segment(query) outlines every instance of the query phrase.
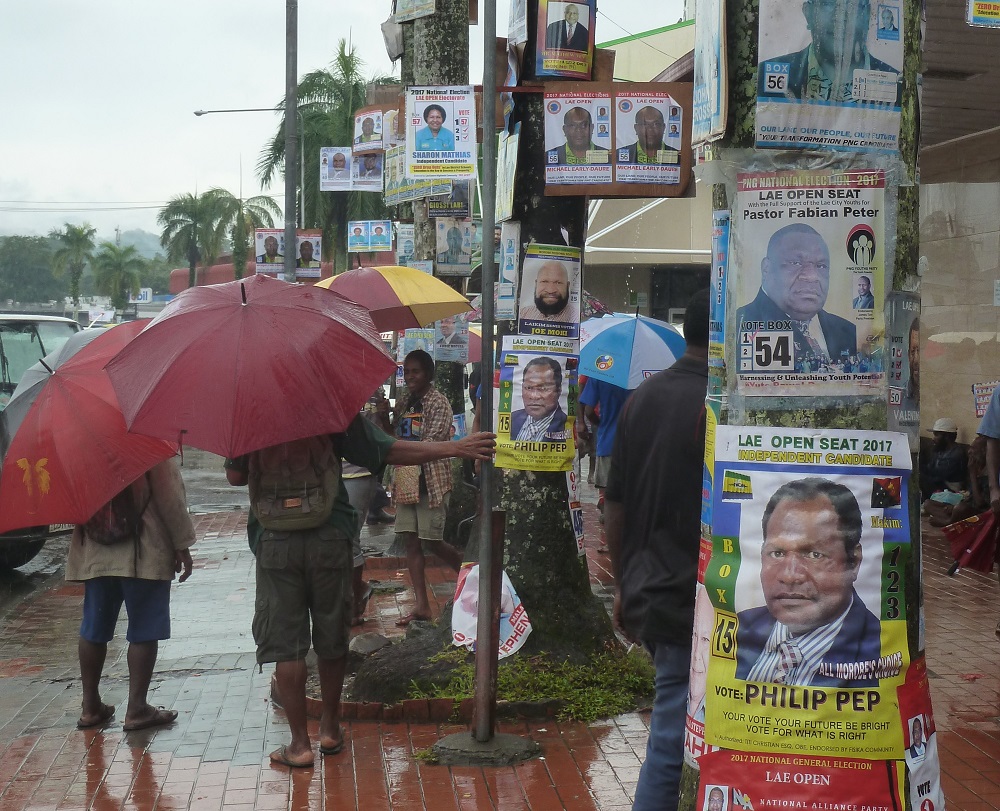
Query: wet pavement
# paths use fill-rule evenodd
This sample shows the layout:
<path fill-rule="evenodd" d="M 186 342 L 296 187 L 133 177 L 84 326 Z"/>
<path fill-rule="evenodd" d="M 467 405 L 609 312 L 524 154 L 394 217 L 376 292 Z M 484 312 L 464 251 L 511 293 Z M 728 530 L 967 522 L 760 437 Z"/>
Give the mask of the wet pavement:
<path fill-rule="evenodd" d="M 173 585 L 173 638 L 162 644 L 149 700 L 180 711 L 178 722 L 169 727 L 124 734 L 120 725 L 128 683 L 122 625 L 108 652 L 103 697 L 120 708 L 115 721 L 102 730 L 77 731 L 80 695 L 75 651 L 83 587 L 63 583 L 49 571 L 46 586 L 0 615 L 0 803 L 1 811 L 111 809 L 229 811 L 260 809 L 351 809 L 404 811 L 451 809 L 614 810 L 629 809 L 647 736 L 647 713 L 631 713 L 590 724 L 542 722 L 504 724 L 502 730 L 528 736 L 541 743 L 543 758 L 511 767 L 465 768 L 430 765 L 413 756 L 462 726 L 395 722 L 345 721 L 347 745 L 340 755 L 318 759 L 316 769 L 291 770 L 269 764 L 267 754 L 288 739 L 283 713 L 269 701 L 270 667 L 257 671 L 249 628 L 253 609 L 253 560 L 245 541 L 245 512 L 222 508 L 235 492 L 219 490 L 218 504 L 199 496 L 205 510 L 196 516 L 195 572 L 187 583 Z M 963 571 L 951 579 L 944 574 L 951 560 L 939 531 L 925 533 L 925 590 L 928 661 L 948 808 L 958 811 L 1000 810 L 1000 641 L 993 635 L 1000 611 L 996 577 Z M 412 608 L 403 560 L 372 556 L 367 574 L 387 586 L 377 592 L 361 630 L 400 635 L 393 621 Z M 595 590 L 607 599 L 609 559 L 601 552 L 595 492 L 584 486 L 588 560 Z M 435 613 L 448 599 L 455 583 L 451 571 L 437 565 L 429 570 Z M 364 545 L 375 555 L 386 552 L 394 534 L 385 526 L 366 531 Z"/>

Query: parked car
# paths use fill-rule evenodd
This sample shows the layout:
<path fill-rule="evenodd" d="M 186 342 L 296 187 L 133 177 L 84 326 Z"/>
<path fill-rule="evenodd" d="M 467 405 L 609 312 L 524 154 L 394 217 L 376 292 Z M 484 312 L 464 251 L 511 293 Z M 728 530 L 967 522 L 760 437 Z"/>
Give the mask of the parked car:
<path fill-rule="evenodd" d="M 6 406 L 26 370 L 50 353 L 60 348 L 81 326 L 75 321 L 66 317 L 17 314 L 0 314 L 0 411 Z M 25 565 L 39 553 L 48 537 L 73 530 L 71 525 L 54 525 L 24 528 L 0 535 L 0 568 L 13 568 Z"/>

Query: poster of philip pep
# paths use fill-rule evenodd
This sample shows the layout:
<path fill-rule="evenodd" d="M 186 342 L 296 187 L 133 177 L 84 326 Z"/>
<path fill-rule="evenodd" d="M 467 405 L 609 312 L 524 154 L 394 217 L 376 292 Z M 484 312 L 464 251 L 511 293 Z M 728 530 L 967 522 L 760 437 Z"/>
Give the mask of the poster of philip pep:
<path fill-rule="evenodd" d="M 907 500 L 911 457 L 905 435 L 885 432 L 718 426 L 716 439 L 712 553 L 703 579 L 715 610 L 705 701 L 705 741 L 713 745 L 744 751 L 806 752 L 876 759 L 901 758 L 904 737 L 895 697 L 909 667 L 904 596 L 910 542 Z"/>
<path fill-rule="evenodd" d="M 736 354 L 734 360 L 740 394 L 801 396 L 879 394 L 885 378 L 884 353 L 885 179 L 883 171 L 822 171 L 792 170 L 738 175 L 738 189 L 732 219 L 733 261 L 739 265 L 730 276 L 729 300 L 735 306 Z"/>

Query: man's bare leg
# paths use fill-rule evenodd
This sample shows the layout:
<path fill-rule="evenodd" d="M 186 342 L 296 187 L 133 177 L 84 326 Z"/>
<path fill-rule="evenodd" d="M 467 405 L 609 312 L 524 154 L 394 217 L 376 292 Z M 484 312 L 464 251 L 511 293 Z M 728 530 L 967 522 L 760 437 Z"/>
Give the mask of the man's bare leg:
<path fill-rule="evenodd" d="M 109 708 L 112 714 L 115 708 L 103 704 L 100 692 L 100 683 L 107 652 L 107 644 L 91 642 L 80 636 L 78 646 L 78 650 L 82 687 L 82 711 L 78 724 L 83 727 L 95 725 L 110 717 Z"/>
<path fill-rule="evenodd" d="M 306 701 L 305 690 L 307 675 L 306 663 L 304 659 L 276 662 L 275 674 L 280 702 L 287 718 L 291 734 L 291 742 L 272 754 L 272 760 L 283 760 L 275 756 L 282 752 L 284 760 L 296 765 L 310 765 L 315 761 L 307 728 Z"/>
<path fill-rule="evenodd" d="M 406 548 L 407 565 L 414 594 L 415 608 L 410 618 L 429 619 L 431 615 L 426 587 L 425 572 L 425 560 L 420 541 L 415 533 L 402 533 Z M 405 616 L 401 622 L 408 619 Z"/>
<path fill-rule="evenodd" d="M 340 725 L 340 703 L 346 667 L 346 656 L 335 659 L 318 659 L 318 669 L 321 689 L 322 709 L 319 732 L 319 743 L 321 751 L 328 750 L 335 750 L 343 743 L 343 731 Z"/>

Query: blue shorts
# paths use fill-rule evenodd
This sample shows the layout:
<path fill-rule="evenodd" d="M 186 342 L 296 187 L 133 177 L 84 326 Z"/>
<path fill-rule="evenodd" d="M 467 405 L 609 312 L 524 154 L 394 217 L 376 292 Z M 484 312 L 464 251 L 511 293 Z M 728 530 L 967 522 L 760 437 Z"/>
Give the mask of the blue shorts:
<path fill-rule="evenodd" d="M 127 640 L 132 643 L 142 643 L 170 639 L 169 600 L 171 581 L 116 577 L 100 577 L 85 581 L 85 597 L 80 636 L 91 643 L 105 644 L 113 638 L 121 607 L 124 601 L 128 617 Z"/>

